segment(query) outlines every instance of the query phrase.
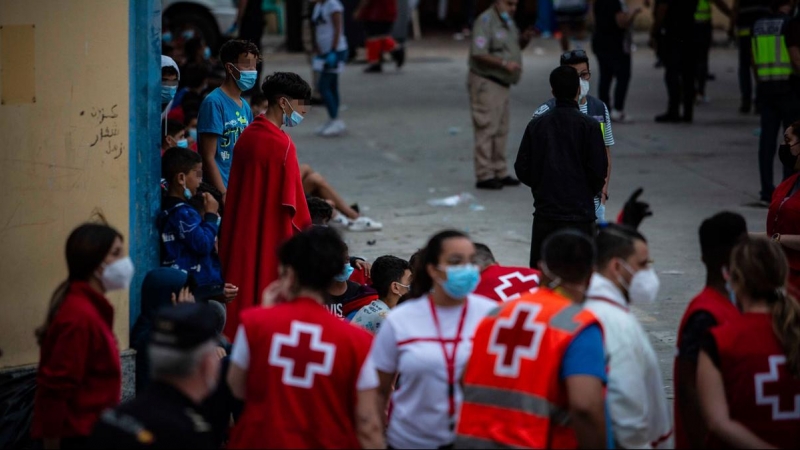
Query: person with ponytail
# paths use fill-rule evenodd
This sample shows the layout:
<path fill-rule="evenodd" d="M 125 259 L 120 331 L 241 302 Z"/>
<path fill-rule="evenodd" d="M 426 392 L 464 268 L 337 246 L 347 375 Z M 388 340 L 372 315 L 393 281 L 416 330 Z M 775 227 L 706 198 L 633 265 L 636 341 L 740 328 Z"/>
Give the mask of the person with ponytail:
<path fill-rule="evenodd" d="M 32 438 L 43 440 L 44 448 L 84 448 L 92 428 L 103 410 L 118 405 L 121 395 L 121 372 L 120 355 L 113 329 L 114 308 L 105 296 L 108 292 L 128 288 L 134 273 L 133 263 L 124 253 L 122 234 L 110 227 L 102 224 L 83 224 L 70 234 L 66 244 L 68 278 L 57 288 L 52 296 L 44 324 L 36 330 L 36 337 L 41 348 L 32 425 Z"/>
<path fill-rule="evenodd" d="M 454 429 L 456 415 L 463 397 L 459 381 L 472 351 L 472 338 L 479 323 L 497 305 L 494 301 L 473 294 L 480 280 L 474 244 L 467 235 L 459 231 L 447 230 L 433 236 L 415 263 L 410 299 L 389 314 L 382 324 L 373 343 L 371 355 L 379 375 L 382 406 L 386 407 L 397 373 L 402 374 L 398 389 L 391 394 L 392 410 L 387 432 L 387 443 L 390 448 L 439 448 L 451 446 L 455 440 Z"/>
<path fill-rule="evenodd" d="M 735 447 L 740 448 L 796 448 L 800 440 L 800 339 L 800 304 L 787 293 L 788 263 L 778 243 L 762 238 L 750 238 L 740 243 L 733 249 L 727 277 L 729 286 L 743 314 L 739 317 L 713 329 L 703 344 L 698 362 L 697 383 L 700 403 L 710 435 L 707 443 L 709 448 Z"/>

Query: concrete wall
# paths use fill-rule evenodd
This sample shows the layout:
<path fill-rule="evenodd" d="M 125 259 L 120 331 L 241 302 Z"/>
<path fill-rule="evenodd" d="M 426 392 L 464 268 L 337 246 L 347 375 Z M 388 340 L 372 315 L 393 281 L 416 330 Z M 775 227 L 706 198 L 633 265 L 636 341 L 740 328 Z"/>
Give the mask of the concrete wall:
<path fill-rule="evenodd" d="M 38 362 L 38 349 L 32 332 L 44 319 L 51 292 L 67 276 L 63 246 L 70 231 L 98 211 L 128 239 L 129 233 L 129 1 L 123 0 L 1 0 L 0 5 L 0 160 L 0 323 L 0 369 Z M 128 293 L 109 295 L 116 311 L 115 330 L 121 349 L 128 348 Z"/>

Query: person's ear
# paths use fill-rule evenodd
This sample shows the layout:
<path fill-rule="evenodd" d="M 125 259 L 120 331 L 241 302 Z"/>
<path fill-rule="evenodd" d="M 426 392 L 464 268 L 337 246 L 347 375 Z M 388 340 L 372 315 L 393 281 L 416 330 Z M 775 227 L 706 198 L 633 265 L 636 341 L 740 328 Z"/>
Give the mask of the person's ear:
<path fill-rule="evenodd" d="M 165 139 L 165 140 L 167 144 L 168 148 L 172 148 L 177 146 L 177 143 L 173 136 L 169 135 L 167 135 Z"/>
<path fill-rule="evenodd" d="M 438 272 L 440 271 L 432 264 L 427 264 L 426 267 L 426 271 L 428 275 L 431 279 L 435 281 L 440 278 Z"/>
<path fill-rule="evenodd" d="M 395 295 L 400 295 L 399 289 L 398 282 L 392 282 L 391 285 L 391 292 Z"/>
<path fill-rule="evenodd" d="M 178 183 L 182 186 L 186 187 L 186 183 L 187 175 L 184 173 L 179 173 L 178 176 Z"/>

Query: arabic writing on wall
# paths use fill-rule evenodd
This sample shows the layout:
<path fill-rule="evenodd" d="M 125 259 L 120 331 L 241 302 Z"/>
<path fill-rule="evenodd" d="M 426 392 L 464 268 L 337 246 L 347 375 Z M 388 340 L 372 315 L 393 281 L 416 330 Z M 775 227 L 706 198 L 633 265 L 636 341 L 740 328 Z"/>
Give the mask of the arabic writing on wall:
<path fill-rule="evenodd" d="M 85 117 L 87 113 L 92 120 L 92 125 L 94 128 L 95 134 L 88 147 L 102 149 L 106 155 L 111 155 L 115 159 L 119 159 L 124 152 L 125 148 L 124 139 L 120 139 L 120 131 L 116 120 L 118 116 L 116 109 L 119 105 L 115 104 L 108 108 L 102 108 L 94 107 L 89 111 L 80 111 L 80 115 Z"/>

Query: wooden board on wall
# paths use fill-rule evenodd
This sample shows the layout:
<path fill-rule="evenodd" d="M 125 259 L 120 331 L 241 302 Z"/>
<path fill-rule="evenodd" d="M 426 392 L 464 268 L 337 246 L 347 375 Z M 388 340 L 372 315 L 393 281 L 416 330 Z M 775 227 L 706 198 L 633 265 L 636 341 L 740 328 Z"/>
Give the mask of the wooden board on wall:
<path fill-rule="evenodd" d="M 35 25 L 28 25 L 8 25 L 0 26 L 0 85 L 2 89 L 0 93 L 0 103 L 5 105 L 35 103 Z"/>

